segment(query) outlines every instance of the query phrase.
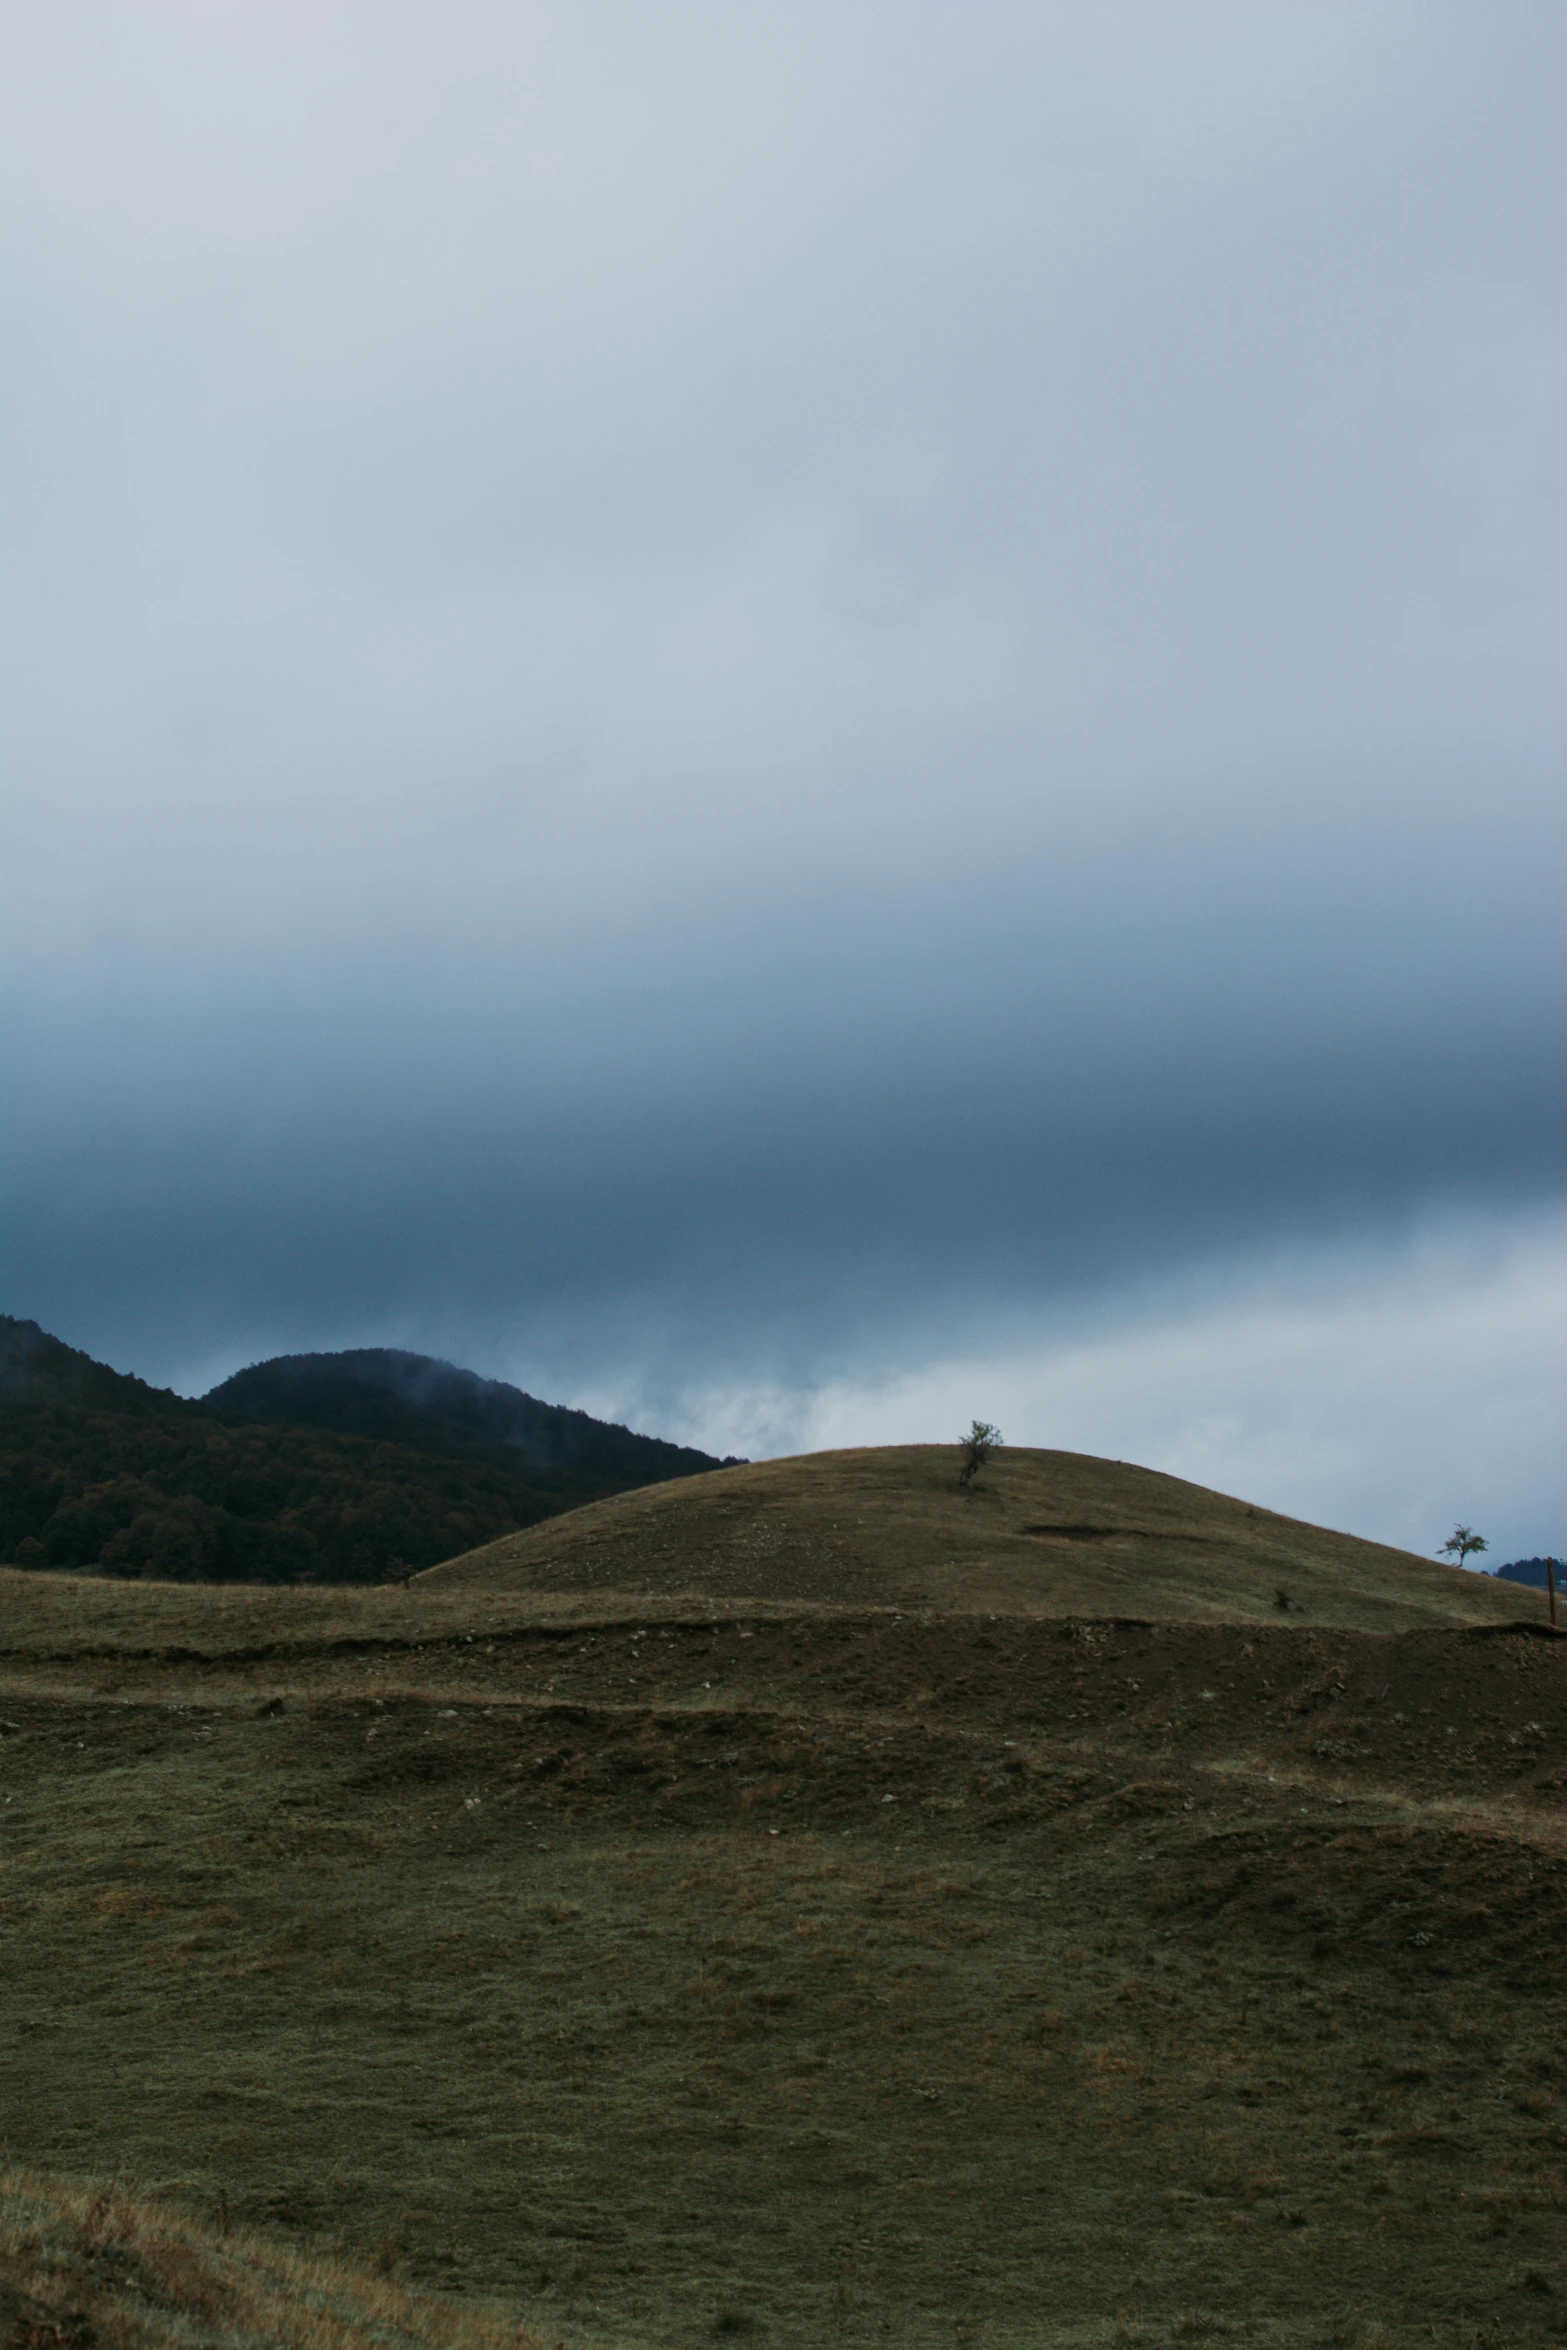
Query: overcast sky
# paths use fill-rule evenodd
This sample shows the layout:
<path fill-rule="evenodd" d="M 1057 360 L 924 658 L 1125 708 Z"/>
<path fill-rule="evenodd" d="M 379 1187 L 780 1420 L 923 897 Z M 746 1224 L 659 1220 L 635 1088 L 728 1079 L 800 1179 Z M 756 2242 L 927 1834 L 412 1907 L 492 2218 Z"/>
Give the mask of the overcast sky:
<path fill-rule="evenodd" d="M 1555 0 L 889 5 L 494 0 L 58 0 L 0 7 L 3 234 L 5 1305 L 123 1368 L 193 1391 L 262 1354 L 405 1343 L 721 1451 L 953 1436 L 979 1413 L 1011 1438 L 1138 1459 L 1428 1552 L 1462 1516 L 1507 1555 L 1563 1547 L 1567 1245 L 1561 1094 L 1567 17 Z"/>

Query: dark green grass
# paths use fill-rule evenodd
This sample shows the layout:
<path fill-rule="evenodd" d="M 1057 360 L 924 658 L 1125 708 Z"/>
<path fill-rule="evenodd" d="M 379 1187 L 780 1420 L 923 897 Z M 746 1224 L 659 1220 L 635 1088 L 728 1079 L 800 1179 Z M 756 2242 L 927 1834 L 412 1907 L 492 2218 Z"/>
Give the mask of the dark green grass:
<path fill-rule="evenodd" d="M 1348 1799 L 1190 1760 L 1129 1767 L 1100 1714 L 1074 1741 L 907 1717 L 720 1709 L 556 1707 L 469 1686 L 448 1658 L 421 1694 L 287 1680 L 283 1714 L 258 1718 L 254 1667 L 110 1693 L 18 1682 L 0 1708 L 20 1726 L 0 1747 L 0 2055 L 6 2151 L 65 2173 L 132 2175 L 143 2188 L 499 2302 L 561 2334 L 627 2342 L 929 2343 L 1545 2343 L 1564 2339 L 1564 2024 L 1544 1968 L 1561 1934 L 1564 1880 L 1549 1821 L 1520 1840 L 1445 1819 L 1424 1794 Z"/>

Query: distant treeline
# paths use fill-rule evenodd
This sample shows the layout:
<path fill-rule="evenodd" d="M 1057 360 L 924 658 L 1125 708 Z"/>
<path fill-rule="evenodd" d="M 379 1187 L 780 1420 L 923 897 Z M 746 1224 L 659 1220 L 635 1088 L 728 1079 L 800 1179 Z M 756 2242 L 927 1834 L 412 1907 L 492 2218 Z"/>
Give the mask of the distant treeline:
<path fill-rule="evenodd" d="M 1547 1560 L 1543 1557 L 1532 1557 L 1498 1567 L 1495 1572 L 1497 1578 L 1541 1589 L 1548 1585 Z M 1567 1596 L 1567 1572 L 1559 1560 L 1556 1567 L 1557 1588 Z"/>
<path fill-rule="evenodd" d="M 293 1357 L 311 1370 L 301 1381 L 288 1365 L 261 1366 L 197 1403 L 114 1372 L 27 1323 L 0 1316 L 0 1563 L 171 1580 L 346 1583 L 386 1581 L 530 1525 L 579 1502 L 672 1474 L 718 1466 L 710 1457 L 642 1438 L 417 1357 L 386 1357 L 400 1442 L 330 1426 L 333 1414 L 362 1426 L 374 1417 L 375 1357 Z M 496 1423 L 505 1397 L 567 1423 L 558 1465 L 527 1475 L 519 1447 L 492 1438 L 490 1427 L 449 1427 L 453 1383 L 458 1402 L 474 1403 L 469 1388 L 499 1388 L 480 1416 Z M 420 1364 L 435 1402 L 424 1417 L 407 1391 Z M 240 1419 L 233 1390 L 249 1380 L 260 1408 Z M 282 1416 L 303 1387 L 309 1425 L 291 1424 Z"/>
<path fill-rule="evenodd" d="M 0 1424 L 0 1555 L 15 1565 L 73 1568 L 163 1580 L 377 1582 L 429 1565 L 550 1515 L 564 1505 L 482 1466 L 437 1461 L 363 1440 L 288 1429 L 228 1428 L 202 1416 L 137 1419 L 54 1410 L 6 1414 Z"/>

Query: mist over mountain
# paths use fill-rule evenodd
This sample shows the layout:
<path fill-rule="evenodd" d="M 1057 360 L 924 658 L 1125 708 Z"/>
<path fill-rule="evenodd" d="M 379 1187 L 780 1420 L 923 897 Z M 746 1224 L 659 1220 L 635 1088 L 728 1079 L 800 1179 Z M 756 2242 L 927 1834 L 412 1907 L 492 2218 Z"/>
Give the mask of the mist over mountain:
<path fill-rule="evenodd" d="M 645 1436 L 571 1408 L 546 1403 L 505 1382 L 482 1377 L 442 1360 L 394 1348 L 281 1356 L 250 1367 L 219 1384 L 201 1400 L 207 1409 L 246 1422 L 316 1427 L 401 1445 L 436 1456 L 483 1459 L 555 1490 L 587 1498 L 732 1464 L 700 1450 Z"/>

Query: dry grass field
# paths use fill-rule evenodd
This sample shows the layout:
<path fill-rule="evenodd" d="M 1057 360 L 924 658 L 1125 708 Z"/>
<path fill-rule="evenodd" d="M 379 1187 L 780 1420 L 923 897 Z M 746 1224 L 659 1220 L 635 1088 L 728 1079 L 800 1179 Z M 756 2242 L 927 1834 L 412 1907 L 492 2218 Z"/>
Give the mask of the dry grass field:
<path fill-rule="evenodd" d="M 971 1497 L 949 1492 L 953 1456 L 895 1453 L 734 1470 L 681 1487 L 690 1536 L 656 1493 L 619 1499 L 394 1590 L 209 1591 L 0 1575 L 0 2145 L 15 2167 L 0 2197 L 0 2337 L 32 2350 L 121 2343 L 689 2345 L 1298 2346 L 1528 2345 L 1567 2341 L 1567 2002 L 1567 1645 L 1545 1628 L 1543 1600 L 1110 1464 L 1006 1455 Z M 877 1478 L 906 1485 L 903 1530 L 857 1523 Z"/>
<path fill-rule="evenodd" d="M 338 2259 L 314 2259 L 255 2231 L 236 2228 L 226 2214 L 211 2225 L 111 2182 L 92 2188 L 73 2187 L 26 2171 L 0 2170 L 0 2339 L 20 2350 L 162 2350 L 163 2345 L 222 2345 L 224 2350 L 517 2350 L 542 2350 L 542 2345 L 504 2313 L 469 2311 L 447 2297 L 408 2292 L 383 2276 Z"/>

